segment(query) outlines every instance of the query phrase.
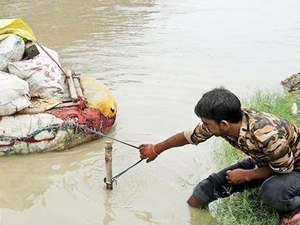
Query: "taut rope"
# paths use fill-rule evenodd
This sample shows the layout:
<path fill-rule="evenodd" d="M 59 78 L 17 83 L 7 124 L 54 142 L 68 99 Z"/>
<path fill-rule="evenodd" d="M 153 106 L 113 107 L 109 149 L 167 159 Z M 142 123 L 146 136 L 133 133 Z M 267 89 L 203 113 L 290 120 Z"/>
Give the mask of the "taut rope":
<path fill-rule="evenodd" d="M 109 139 L 113 140 L 126 145 L 134 148 L 139 149 L 139 147 L 133 145 L 117 139 L 115 138 L 110 137 L 106 135 L 99 131 L 94 130 L 82 125 L 78 125 L 76 126 L 80 128 L 84 131 L 85 131 L 102 136 Z M 119 177 L 132 168 L 137 165 L 145 159 L 141 159 L 134 164 L 129 167 L 113 177 L 112 178 L 113 182 L 114 181 Z M 106 183 L 106 176 L 104 179 L 104 183 Z"/>

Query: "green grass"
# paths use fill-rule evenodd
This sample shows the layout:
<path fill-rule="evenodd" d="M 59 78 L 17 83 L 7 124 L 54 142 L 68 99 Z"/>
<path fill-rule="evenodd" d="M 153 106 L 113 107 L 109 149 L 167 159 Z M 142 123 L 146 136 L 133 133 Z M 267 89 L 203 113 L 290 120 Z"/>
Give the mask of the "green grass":
<path fill-rule="evenodd" d="M 279 217 L 276 212 L 272 210 L 263 204 L 262 197 L 258 189 L 244 191 L 243 193 L 235 194 L 227 198 L 219 199 L 216 204 L 213 205 L 212 211 L 215 219 L 223 225 L 279 225 Z M 300 112 L 300 92 L 284 93 L 277 91 L 262 90 L 260 89 L 255 92 L 253 96 L 246 100 L 242 100 L 243 106 L 274 114 L 285 118 L 297 125 L 300 125 L 300 115 L 292 115 L 291 111 L 291 107 L 294 102 L 298 105 Z M 222 142 L 219 147 L 214 153 L 215 162 L 220 166 L 220 169 L 225 167 L 246 157 L 246 155 L 230 146 L 227 142 L 223 141 Z"/>
<path fill-rule="evenodd" d="M 247 107 L 259 110 L 277 115 L 285 118 L 297 125 L 300 125 L 300 117 L 298 112 L 298 115 L 292 115 L 291 110 L 292 104 L 295 102 L 298 106 L 300 112 L 300 91 L 296 91 L 291 93 L 283 93 L 279 91 L 265 90 L 258 89 L 251 98 L 242 101 L 244 106 Z"/>

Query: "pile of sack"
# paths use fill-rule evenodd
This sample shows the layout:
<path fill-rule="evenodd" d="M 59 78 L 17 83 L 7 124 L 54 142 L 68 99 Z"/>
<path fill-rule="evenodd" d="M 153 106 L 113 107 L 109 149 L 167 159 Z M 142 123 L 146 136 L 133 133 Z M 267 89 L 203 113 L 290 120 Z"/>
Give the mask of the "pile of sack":
<path fill-rule="evenodd" d="M 59 58 L 58 54 L 52 50 L 36 43 L 34 35 L 30 28 L 26 27 L 26 23 L 20 19 L 16 19 L 14 20 L 0 20 L 0 80 L 1 84 L 0 93 L 0 116 L 11 115 L 27 107 L 31 104 L 30 100 L 33 98 L 48 99 L 56 97 L 61 97 L 64 93 L 64 87 L 65 77 L 60 69 Z M 20 29 L 12 29 L 19 26 L 22 26 L 24 32 L 20 34 Z"/>

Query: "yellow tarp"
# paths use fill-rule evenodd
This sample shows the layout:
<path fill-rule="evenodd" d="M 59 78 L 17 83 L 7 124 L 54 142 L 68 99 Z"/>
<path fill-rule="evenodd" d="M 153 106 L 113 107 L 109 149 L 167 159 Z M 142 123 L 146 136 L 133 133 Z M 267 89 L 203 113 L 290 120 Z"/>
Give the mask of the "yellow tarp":
<path fill-rule="evenodd" d="M 16 18 L 14 19 L 0 19 L 0 40 L 2 40 L 8 36 L 10 34 L 14 34 L 18 35 L 27 40 L 34 41 L 36 41 L 36 38 L 31 28 L 25 21 L 20 18 Z"/>

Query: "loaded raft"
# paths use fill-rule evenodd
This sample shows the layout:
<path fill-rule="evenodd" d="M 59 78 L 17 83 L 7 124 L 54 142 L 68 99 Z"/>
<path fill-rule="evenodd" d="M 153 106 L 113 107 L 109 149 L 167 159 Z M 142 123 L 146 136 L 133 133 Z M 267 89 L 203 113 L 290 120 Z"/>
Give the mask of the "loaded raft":
<path fill-rule="evenodd" d="M 100 134 L 106 134 L 115 122 L 117 110 L 116 102 L 109 89 L 98 79 L 82 75 L 71 70 L 65 70 L 60 66 L 58 54 L 53 50 L 38 43 L 30 26 L 22 18 L 0 20 L 0 80 L 1 84 L 0 93 L 0 156 L 6 155 L 53 151 L 61 151 L 98 138 Z"/>

